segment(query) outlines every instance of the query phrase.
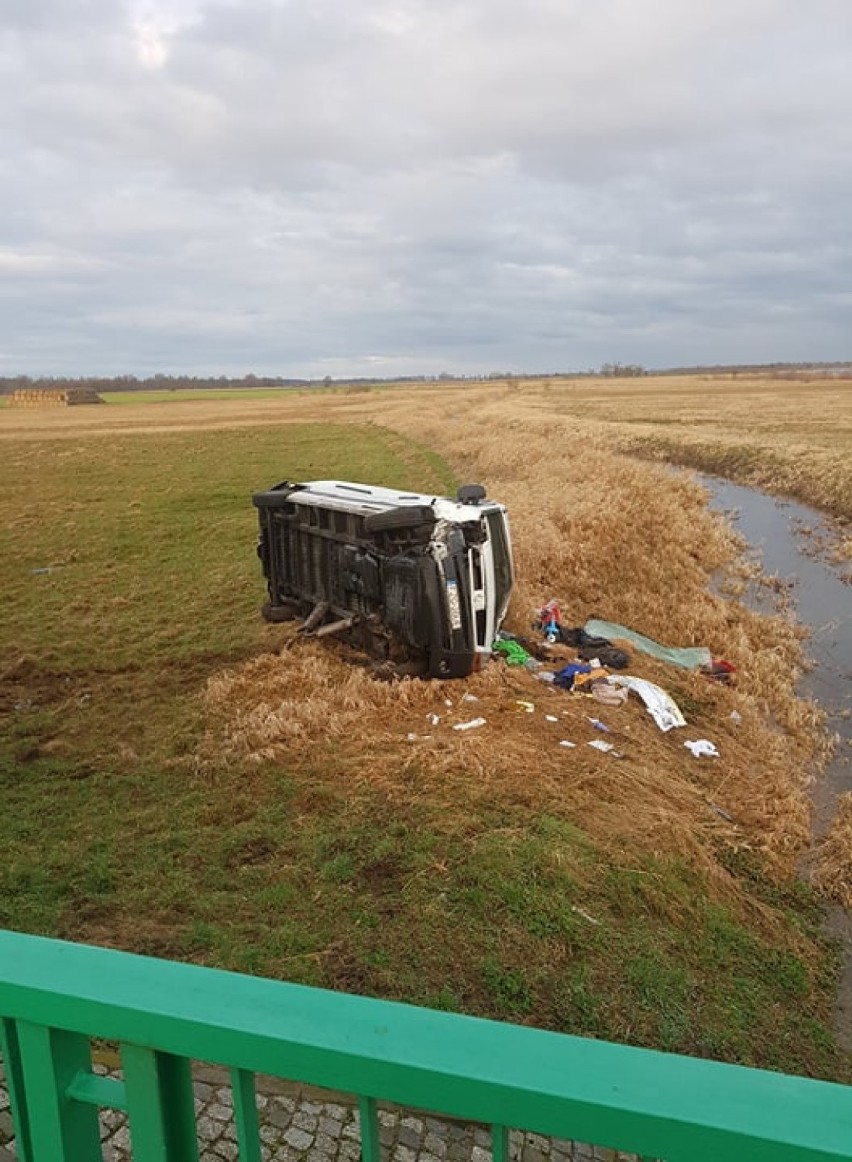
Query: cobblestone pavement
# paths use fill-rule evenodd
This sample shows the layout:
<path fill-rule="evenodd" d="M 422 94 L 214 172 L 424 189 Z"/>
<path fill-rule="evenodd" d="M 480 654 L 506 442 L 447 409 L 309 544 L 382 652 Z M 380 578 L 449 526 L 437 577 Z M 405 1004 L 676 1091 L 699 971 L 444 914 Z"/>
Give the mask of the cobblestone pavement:
<path fill-rule="evenodd" d="M 257 1080 L 262 1162 L 360 1162 L 360 1134 L 357 1104 L 349 1097 L 261 1078 Z M 466 1124 L 393 1107 L 379 1105 L 380 1138 L 383 1162 L 491 1162 L 490 1131 L 482 1125 Z M 200 1162 L 237 1162 L 239 1157 L 230 1086 L 223 1071 L 201 1067 L 194 1072 L 195 1100 Z M 510 1156 L 520 1162 L 636 1162 L 635 1156 L 561 1139 L 514 1131 L 510 1135 Z M 103 1162 L 131 1162 L 130 1137 L 125 1114 L 108 1110 L 100 1112 Z M 16 1161 L 9 1101 L 0 1068 L 0 1162 Z M 107 1072 L 96 1065 L 96 1072 Z"/>

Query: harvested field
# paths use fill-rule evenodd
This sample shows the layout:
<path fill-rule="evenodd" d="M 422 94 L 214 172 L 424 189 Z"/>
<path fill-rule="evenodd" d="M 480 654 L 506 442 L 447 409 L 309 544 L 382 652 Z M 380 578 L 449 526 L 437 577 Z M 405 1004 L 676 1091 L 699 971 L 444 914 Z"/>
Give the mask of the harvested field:
<path fill-rule="evenodd" d="M 63 838 L 52 863 L 65 889 L 59 900 L 40 884 L 26 847 L 6 840 L 5 923 L 603 1036 L 839 1077 L 847 1067 L 829 1035 L 833 962 L 818 937 L 819 907 L 793 875 L 809 837 L 808 782 L 823 747 L 820 714 L 792 694 L 802 654 L 797 633 L 783 618 L 761 618 L 708 589 L 710 575 L 735 566 L 738 544 L 689 478 L 620 451 L 630 444 L 628 409 L 668 391 L 686 413 L 689 384 L 644 384 L 606 420 L 610 384 L 461 385 L 224 401 L 198 400 L 47 415 L 0 413 L 0 438 L 10 441 L 5 569 L 26 544 L 24 565 L 64 564 L 37 604 L 17 571 L 8 582 L 19 604 L 3 665 L 7 703 L 38 702 L 31 720 L 16 719 L 4 779 L 16 811 L 33 813 L 39 795 L 56 802 Z M 572 625 L 600 615 L 670 644 L 704 644 L 739 667 L 729 687 L 636 654 L 629 670 L 670 690 L 688 717 L 688 730 L 661 734 L 637 700 L 618 710 L 543 687 L 527 673 L 496 665 L 462 683 L 379 683 L 343 647 L 299 643 L 281 653 L 291 629 L 259 626 L 254 611 L 262 596 L 247 492 L 281 477 L 341 475 L 428 489 L 449 487 L 446 463 L 458 478 L 482 480 L 510 509 L 519 579 L 508 627 L 527 633 L 532 611 L 554 596 Z M 335 429 L 315 426 L 308 454 L 303 425 L 333 422 L 370 437 L 348 470 L 331 465 Z M 81 588 L 81 571 L 94 581 L 112 557 L 96 614 Z M 49 482 L 50 504 L 37 506 L 22 481 L 27 468 Z M 620 759 L 585 745 L 600 738 L 589 717 L 609 724 Z M 695 760 L 682 738 L 711 737 L 722 758 Z M 826 432 L 808 446 L 814 464 L 833 455 Z M 73 507 L 62 502 L 62 464 L 73 473 Z M 44 624 L 45 608 L 64 618 L 61 641 Z M 98 875 L 81 879 L 73 870 L 81 851 Z M 457 733 L 452 726 L 481 714 L 485 727 Z M 98 827 L 86 823 L 86 805 L 98 802 Z M 805 435 L 789 443 L 791 474 Z M 30 772 L 26 789 L 12 773 L 22 765 Z M 773 451 L 768 431 L 749 438 Z M 216 618 L 203 615 L 215 591 Z"/>

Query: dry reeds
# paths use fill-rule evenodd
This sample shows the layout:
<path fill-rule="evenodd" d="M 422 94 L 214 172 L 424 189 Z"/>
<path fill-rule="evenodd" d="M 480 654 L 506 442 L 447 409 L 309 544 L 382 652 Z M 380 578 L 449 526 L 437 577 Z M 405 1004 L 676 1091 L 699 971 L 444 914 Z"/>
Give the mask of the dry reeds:
<path fill-rule="evenodd" d="M 817 849 L 812 881 L 826 896 L 846 908 L 852 907 L 852 793 L 847 793 L 839 797 L 836 811 L 827 835 Z"/>

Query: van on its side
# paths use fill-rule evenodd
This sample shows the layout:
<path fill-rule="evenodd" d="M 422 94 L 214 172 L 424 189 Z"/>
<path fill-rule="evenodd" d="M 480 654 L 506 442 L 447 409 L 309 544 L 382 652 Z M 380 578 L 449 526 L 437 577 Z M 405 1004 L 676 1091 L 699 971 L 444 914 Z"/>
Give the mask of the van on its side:
<path fill-rule="evenodd" d="M 302 483 L 283 482 L 253 496 L 260 523 L 258 551 L 269 590 L 263 614 L 270 621 L 303 618 L 303 629 L 319 636 L 336 632 L 377 658 L 415 664 L 430 677 L 463 677 L 478 669 L 491 652 L 491 646 L 507 610 L 513 579 L 510 531 L 505 507 L 488 499 L 481 485 L 460 487 L 456 500 L 342 481 L 328 480 Z"/>

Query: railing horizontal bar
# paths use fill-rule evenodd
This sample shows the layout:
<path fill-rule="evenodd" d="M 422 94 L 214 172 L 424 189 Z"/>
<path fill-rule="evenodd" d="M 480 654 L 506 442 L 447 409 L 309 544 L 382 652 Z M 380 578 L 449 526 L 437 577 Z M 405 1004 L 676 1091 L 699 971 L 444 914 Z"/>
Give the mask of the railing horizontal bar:
<path fill-rule="evenodd" d="M 116 1079 L 98 1076 L 90 1073 L 80 1072 L 72 1080 L 66 1090 L 67 1096 L 84 1103 L 122 1111 L 127 1111 L 126 1090 L 124 1083 Z"/>
<path fill-rule="evenodd" d="M 28 1019 L 62 1029 L 154 1047 L 158 1050 L 331 1088 L 380 1095 L 383 1099 L 476 1120 L 586 1141 L 678 1162 L 716 1162 L 721 1157 L 778 1162 L 787 1157 L 804 1162 L 852 1157 L 852 1091 L 843 1086 L 493 1022 L 9 932 L 0 933 L 0 1016 Z"/>

